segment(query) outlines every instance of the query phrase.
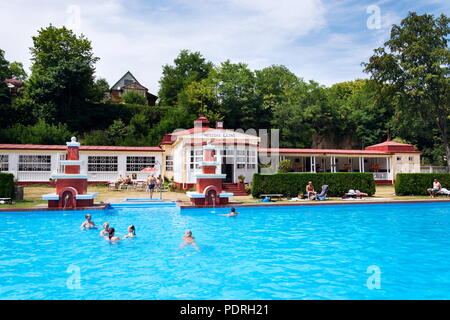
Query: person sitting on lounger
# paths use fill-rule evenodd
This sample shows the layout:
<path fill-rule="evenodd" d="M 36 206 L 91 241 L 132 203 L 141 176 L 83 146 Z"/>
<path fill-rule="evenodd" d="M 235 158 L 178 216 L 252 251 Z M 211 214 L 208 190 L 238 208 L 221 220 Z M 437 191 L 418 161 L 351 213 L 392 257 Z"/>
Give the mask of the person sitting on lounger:
<path fill-rule="evenodd" d="M 436 179 L 434 179 L 433 183 L 433 187 L 428 189 L 428 193 L 430 194 L 430 197 L 436 197 L 437 194 L 441 192 L 442 187 L 441 183 Z"/>
<path fill-rule="evenodd" d="M 317 192 L 315 192 L 314 187 L 312 183 L 312 181 L 309 181 L 307 186 L 306 187 L 306 194 L 308 199 L 311 200 L 311 194 L 313 197 L 312 199 L 315 200 L 316 198 Z"/>

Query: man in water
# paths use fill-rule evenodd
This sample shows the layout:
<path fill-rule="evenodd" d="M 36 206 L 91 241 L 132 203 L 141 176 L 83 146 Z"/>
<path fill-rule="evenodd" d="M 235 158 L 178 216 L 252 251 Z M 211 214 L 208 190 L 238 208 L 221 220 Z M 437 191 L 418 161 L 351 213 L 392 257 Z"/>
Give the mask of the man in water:
<path fill-rule="evenodd" d="M 81 224 L 80 228 L 83 229 L 94 229 L 96 228 L 95 224 L 92 220 L 91 221 L 92 217 L 90 214 L 86 214 L 85 217 L 86 220 Z"/>
<path fill-rule="evenodd" d="M 231 212 L 227 214 L 219 214 L 225 216 L 234 217 L 238 215 L 239 213 L 240 212 L 236 212 L 234 206 L 232 209 L 231 207 Z"/>
<path fill-rule="evenodd" d="M 195 241 L 195 237 L 192 236 L 192 231 L 190 230 L 186 230 L 185 235 L 181 238 L 183 239 L 183 243 L 180 246 L 180 248 L 182 248 L 189 244 L 193 246 L 196 250 L 199 250 L 199 248 L 196 243 Z"/>
<path fill-rule="evenodd" d="M 441 191 L 442 187 L 441 183 L 436 179 L 434 179 L 433 183 L 433 187 L 428 189 L 428 191 L 430 195 L 430 197 L 436 197 L 437 194 Z"/>

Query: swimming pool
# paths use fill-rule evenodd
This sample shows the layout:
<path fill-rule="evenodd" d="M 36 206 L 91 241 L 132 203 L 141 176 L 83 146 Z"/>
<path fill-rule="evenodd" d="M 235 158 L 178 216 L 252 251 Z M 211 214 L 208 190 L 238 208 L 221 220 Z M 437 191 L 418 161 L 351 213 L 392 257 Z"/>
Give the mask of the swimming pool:
<path fill-rule="evenodd" d="M 120 233 L 125 234 L 127 225 L 136 224 L 137 238 L 112 244 L 100 237 L 97 230 L 81 231 L 79 227 L 86 211 L 61 212 L 0 213 L 0 299 L 450 299 L 450 204 L 397 204 L 239 208 L 239 217 L 226 217 L 211 213 L 212 209 L 192 209 L 180 211 L 174 205 L 158 206 L 118 206 L 110 210 L 90 212 L 98 226 L 107 221 Z M 191 229 L 201 250 L 197 252 L 192 248 L 178 249 L 185 229 Z M 216 213 L 226 213 L 229 209 L 216 209 Z"/>

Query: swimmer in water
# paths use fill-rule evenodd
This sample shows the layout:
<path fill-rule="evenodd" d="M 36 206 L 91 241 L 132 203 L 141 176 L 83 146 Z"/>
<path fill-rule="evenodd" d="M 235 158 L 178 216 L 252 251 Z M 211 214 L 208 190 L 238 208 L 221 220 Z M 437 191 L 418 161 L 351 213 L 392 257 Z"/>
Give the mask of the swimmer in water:
<path fill-rule="evenodd" d="M 108 222 L 104 222 L 103 225 L 103 230 L 100 231 L 100 236 L 106 236 L 108 233 L 109 228 L 109 224 Z"/>
<path fill-rule="evenodd" d="M 80 229 L 94 229 L 96 228 L 95 224 L 92 220 L 91 221 L 92 217 L 90 214 L 86 214 L 85 217 L 86 220 L 81 224 Z"/>
<path fill-rule="evenodd" d="M 234 217 L 238 215 L 239 213 L 240 212 L 236 212 L 234 206 L 232 209 L 231 207 L 231 212 L 227 214 L 221 214 L 219 215 L 225 216 Z"/>
<path fill-rule="evenodd" d="M 114 228 L 110 228 L 108 231 L 108 235 L 104 238 L 107 240 L 112 241 L 116 241 L 120 240 L 120 238 L 116 236 L 115 235 L 115 230 Z"/>
<path fill-rule="evenodd" d="M 136 236 L 135 227 L 134 225 L 130 225 L 128 228 L 128 234 L 122 239 L 133 238 Z"/>
<path fill-rule="evenodd" d="M 195 237 L 192 236 L 192 231 L 190 230 L 186 230 L 185 235 L 181 238 L 183 239 L 183 243 L 180 246 L 180 248 L 186 247 L 185 246 L 190 244 L 197 250 L 199 250 L 199 248 L 197 245 L 195 241 Z"/>

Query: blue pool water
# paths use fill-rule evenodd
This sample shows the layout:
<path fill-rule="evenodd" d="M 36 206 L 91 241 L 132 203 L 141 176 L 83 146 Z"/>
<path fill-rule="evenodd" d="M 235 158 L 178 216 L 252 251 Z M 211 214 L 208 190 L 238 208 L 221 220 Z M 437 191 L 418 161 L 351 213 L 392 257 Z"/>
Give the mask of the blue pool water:
<path fill-rule="evenodd" d="M 226 217 L 211 213 L 211 209 L 188 210 L 181 212 L 175 206 L 120 206 L 111 210 L 91 212 L 94 220 L 99 225 L 107 221 L 124 235 L 127 225 L 136 224 L 137 238 L 112 244 L 100 237 L 97 230 L 79 231 L 85 212 L 0 213 L 0 299 L 450 299 L 450 204 L 444 204 L 359 205 L 241 208 L 239 217 Z M 201 251 L 197 252 L 192 248 L 178 249 L 184 230 L 191 228 Z M 367 285 L 367 279 L 376 277 L 372 270 L 380 270 L 379 290 L 377 281 L 370 281 L 372 290 Z M 215 209 L 223 214 L 226 209 Z"/>

